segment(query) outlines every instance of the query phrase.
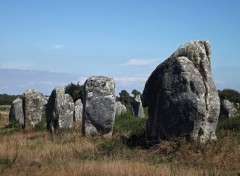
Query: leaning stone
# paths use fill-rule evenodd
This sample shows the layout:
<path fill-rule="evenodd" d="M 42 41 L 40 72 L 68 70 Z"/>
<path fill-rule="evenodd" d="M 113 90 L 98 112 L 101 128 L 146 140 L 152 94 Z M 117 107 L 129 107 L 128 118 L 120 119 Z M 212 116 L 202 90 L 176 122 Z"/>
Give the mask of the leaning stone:
<path fill-rule="evenodd" d="M 137 95 L 134 100 L 132 104 L 132 107 L 133 115 L 140 118 L 145 118 L 144 110 L 142 104 L 140 95 Z"/>
<path fill-rule="evenodd" d="M 71 128 L 73 124 L 74 104 L 72 97 L 68 94 L 65 94 L 65 89 L 60 87 L 56 87 L 52 92 L 49 98 L 47 106 L 47 126 L 48 130 L 52 132 L 54 131 L 58 128 Z"/>
<path fill-rule="evenodd" d="M 75 116 L 74 117 L 76 118 L 74 118 L 76 122 L 78 122 L 76 121 L 82 122 L 82 117 L 83 109 L 83 105 L 81 99 L 78 99 L 75 103 Z"/>
<path fill-rule="evenodd" d="M 18 96 L 18 98 L 14 100 L 11 106 L 9 116 L 9 121 L 12 122 L 16 122 L 23 126 L 24 124 L 24 117 L 22 103 L 22 98 L 21 100 Z"/>
<path fill-rule="evenodd" d="M 94 136 L 98 135 L 107 136 L 111 136 L 115 118 L 115 105 L 116 101 L 115 94 L 115 83 L 113 79 L 111 78 L 100 76 L 94 76 L 87 79 L 84 86 L 85 86 L 85 94 L 83 106 L 84 106 L 83 121 L 83 135 L 88 136 Z"/>
<path fill-rule="evenodd" d="M 43 94 L 33 89 L 29 89 L 23 93 L 23 103 L 24 121 L 24 129 L 28 131 L 33 129 L 37 123 L 41 122 L 44 109 L 44 98 Z"/>
<path fill-rule="evenodd" d="M 183 45 L 166 60 L 155 69 L 146 83 L 143 94 L 144 100 L 143 105 L 148 108 L 147 137 L 149 141 L 161 141 L 159 140 L 174 138 L 180 136 L 186 136 L 193 140 L 199 140 L 204 143 L 210 140 L 215 140 L 216 138 L 215 132 L 218 121 L 220 106 L 219 96 L 213 81 L 211 70 L 210 53 L 211 55 L 210 45 L 208 41 L 192 41 L 184 45 Z"/>

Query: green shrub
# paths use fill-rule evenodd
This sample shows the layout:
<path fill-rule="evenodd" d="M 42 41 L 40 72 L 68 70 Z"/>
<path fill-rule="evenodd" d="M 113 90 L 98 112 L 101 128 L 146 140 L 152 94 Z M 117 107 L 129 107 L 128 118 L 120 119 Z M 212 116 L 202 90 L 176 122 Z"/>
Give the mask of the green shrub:
<path fill-rule="evenodd" d="M 0 135 L 8 135 L 15 134 L 17 132 L 21 131 L 22 127 L 22 125 L 21 125 L 17 122 L 14 121 L 10 121 L 8 125 L 4 127 L 0 127 Z"/>
<path fill-rule="evenodd" d="M 7 158 L 0 157 L 0 165 L 9 165 L 11 162 L 12 161 Z"/>
<path fill-rule="evenodd" d="M 146 124 L 146 120 L 145 118 L 141 118 L 135 117 L 132 115 L 128 114 L 124 114 L 124 115 L 117 116 L 115 120 L 114 133 L 116 133 L 124 135 L 143 135 L 141 134 L 145 133 Z"/>

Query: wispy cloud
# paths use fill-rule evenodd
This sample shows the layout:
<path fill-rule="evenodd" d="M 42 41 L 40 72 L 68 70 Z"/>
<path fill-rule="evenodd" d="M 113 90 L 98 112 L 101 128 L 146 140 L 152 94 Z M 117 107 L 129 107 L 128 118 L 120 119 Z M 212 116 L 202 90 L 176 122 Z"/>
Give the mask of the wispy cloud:
<path fill-rule="evenodd" d="M 6 62 L 0 63 L 0 69 L 20 69 L 24 70 L 26 69 L 30 70 L 28 69 L 32 69 L 34 68 L 34 64 L 30 62 L 26 62 L 22 61 L 23 62 L 18 62 L 14 61 L 16 62 Z"/>
<path fill-rule="evenodd" d="M 122 64 L 122 66 L 127 66 L 142 65 L 149 65 L 154 64 L 160 61 L 160 59 L 155 58 L 151 58 L 149 59 L 131 59 L 126 62 L 127 63 Z"/>
<path fill-rule="evenodd" d="M 147 78 L 148 77 L 118 77 L 114 78 L 116 81 L 118 83 L 122 85 L 126 85 L 137 84 L 135 83 L 139 84 L 139 83 L 141 84 L 146 82 Z"/>
<path fill-rule="evenodd" d="M 147 81 L 147 76 L 132 76 L 128 77 L 116 77 L 114 78 L 116 82 L 116 90 L 118 93 L 122 90 L 124 90 L 122 89 L 129 91 L 127 92 L 131 92 L 134 89 L 136 89 L 141 92 L 142 92 L 145 85 L 146 79 Z"/>
<path fill-rule="evenodd" d="M 225 84 L 226 82 L 222 80 L 214 80 L 216 84 Z"/>
<path fill-rule="evenodd" d="M 58 49 L 56 50 L 61 49 L 62 49 L 66 47 L 65 45 L 59 44 L 58 45 L 54 45 L 54 49 Z"/>

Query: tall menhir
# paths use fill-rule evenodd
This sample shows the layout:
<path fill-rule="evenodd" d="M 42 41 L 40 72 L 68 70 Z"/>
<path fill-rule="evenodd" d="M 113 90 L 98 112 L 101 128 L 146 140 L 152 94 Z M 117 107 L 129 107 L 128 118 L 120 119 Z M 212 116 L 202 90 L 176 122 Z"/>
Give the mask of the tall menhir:
<path fill-rule="evenodd" d="M 147 136 L 148 140 L 154 142 L 180 136 L 184 136 L 192 140 L 198 140 L 203 143 L 209 140 L 215 140 L 216 138 L 215 132 L 218 120 L 220 109 L 220 102 L 217 90 L 214 84 L 211 72 L 211 53 L 209 41 L 193 41 L 181 46 L 166 60 L 156 68 L 148 79 L 145 86 L 143 94 L 144 100 L 143 105 L 148 108 L 148 112 L 149 118 L 147 124 Z"/>

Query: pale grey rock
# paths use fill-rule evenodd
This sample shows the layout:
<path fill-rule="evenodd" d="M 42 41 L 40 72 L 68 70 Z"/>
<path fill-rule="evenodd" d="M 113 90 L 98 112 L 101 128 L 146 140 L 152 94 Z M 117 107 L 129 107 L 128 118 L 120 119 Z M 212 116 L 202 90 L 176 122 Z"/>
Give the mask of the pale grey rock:
<path fill-rule="evenodd" d="M 224 99 L 221 103 L 221 117 L 222 115 L 224 116 L 231 119 L 231 118 L 235 117 L 235 116 L 237 112 L 237 110 L 234 104 L 235 103 L 233 103 L 230 101 L 225 99 L 225 101 Z"/>
<path fill-rule="evenodd" d="M 48 130 L 52 132 L 56 130 L 58 128 L 71 128 L 73 124 L 74 108 L 74 103 L 72 98 L 69 94 L 65 94 L 65 89 L 61 87 L 56 87 L 52 92 L 49 98 L 47 106 L 47 126 Z"/>
<path fill-rule="evenodd" d="M 82 129 L 83 135 L 88 136 L 93 136 L 100 135 L 108 137 L 112 135 L 112 131 L 115 119 L 115 105 L 116 101 L 115 92 L 115 83 L 113 79 L 111 78 L 106 77 L 102 76 L 94 76 L 87 79 L 84 85 L 85 87 L 85 95 L 83 104 L 84 108 L 83 113 L 83 127 Z"/>
<path fill-rule="evenodd" d="M 74 117 L 76 118 L 74 118 L 76 122 L 82 122 L 83 107 L 83 105 L 81 99 L 78 99 L 75 103 L 75 113 L 74 114 L 76 115 Z"/>
<path fill-rule="evenodd" d="M 137 95 L 132 103 L 132 107 L 133 115 L 140 118 L 145 118 L 144 110 L 142 104 L 140 95 Z"/>
<path fill-rule="evenodd" d="M 24 125 L 24 117 L 22 103 L 22 99 L 18 97 L 19 98 L 15 99 L 11 105 L 9 116 L 9 121 L 12 122 L 16 122 L 20 124 L 20 125 Z"/>
<path fill-rule="evenodd" d="M 47 105 L 49 98 L 48 96 L 44 96 L 43 102 L 44 100 L 44 105 Z"/>
<path fill-rule="evenodd" d="M 212 78 L 211 70 L 210 55 L 211 53 L 209 41 L 192 41 L 184 45 L 183 45 L 166 60 L 155 69 L 146 83 L 145 88 L 143 93 L 144 99 L 143 105 L 148 107 L 148 114 L 149 118 L 147 124 L 147 137 L 149 141 L 159 141 L 165 139 L 173 138 L 179 136 L 184 136 L 188 137 L 192 140 L 198 140 L 204 143 L 210 140 L 215 140 L 216 138 L 215 132 L 218 120 L 220 109 L 220 100 Z"/>
<path fill-rule="evenodd" d="M 117 101 L 116 104 L 116 112 L 115 113 L 117 116 L 121 115 L 126 114 L 127 110 L 125 106 L 119 101 Z"/>
<path fill-rule="evenodd" d="M 24 129 L 28 131 L 33 129 L 37 123 L 38 124 L 42 120 L 42 116 L 44 111 L 44 95 L 36 90 L 32 89 L 29 89 L 25 91 L 23 95 L 23 103 L 24 121 Z"/>

